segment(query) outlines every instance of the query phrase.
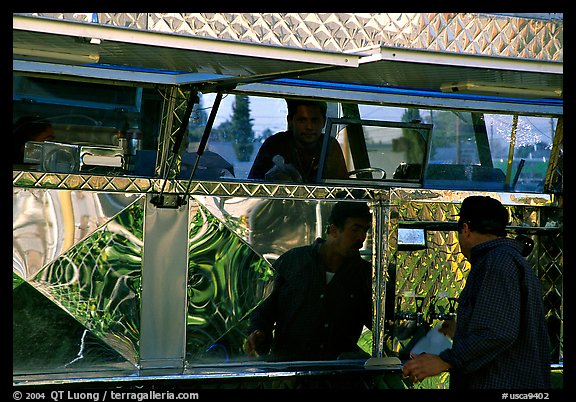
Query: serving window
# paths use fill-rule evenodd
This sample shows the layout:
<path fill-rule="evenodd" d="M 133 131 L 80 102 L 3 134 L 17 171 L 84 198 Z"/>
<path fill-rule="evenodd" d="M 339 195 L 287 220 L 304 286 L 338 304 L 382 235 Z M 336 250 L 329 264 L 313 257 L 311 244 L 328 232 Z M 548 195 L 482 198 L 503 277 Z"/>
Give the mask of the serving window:
<path fill-rule="evenodd" d="M 394 182 L 401 182 L 408 185 L 421 183 L 423 168 L 427 158 L 428 146 L 432 125 L 425 124 L 353 119 L 328 119 L 327 126 L 327 132 L 333 137 L 337 138 L 344 151 L 351 181 L 358 181 L 363 180 L 393 183 Z"/>

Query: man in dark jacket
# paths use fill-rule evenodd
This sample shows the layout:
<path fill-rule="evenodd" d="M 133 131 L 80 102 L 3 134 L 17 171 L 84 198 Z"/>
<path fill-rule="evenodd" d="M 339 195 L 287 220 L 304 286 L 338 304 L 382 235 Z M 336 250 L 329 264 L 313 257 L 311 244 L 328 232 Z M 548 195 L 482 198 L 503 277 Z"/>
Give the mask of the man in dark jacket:
<path fill-rule="evenodd" d="M 338 202 L 332 209 L 327 230 L 327 239 L 317 239 L 313 244 L 292 249 L 281 255 L 274 263 L 275 275 L 272 292 L 252 313 L 250 333 L 246 343 L 246 351 L 249 356 L 265 355 L 268 360 L 276 361 L 297 360 L 331 360 L 340 357 L 369 357 L 356 346 L 364 327 L 372 328 L 372 265 L 359 255 L 371 223 L 371 213 L 365 202 Z"/>
<path fill-rule="evenodd" d="M 249 179 L 311 183 L 316 182 L 320 163 L 323 141 L 326 134 L 321 133 L 326 123 L 327 106 L 325 102 L 300 99 L 287 99 L 287 131 L 274 134 L 265 140 L 258 152 L 248 176 Z M 325 171 L 322 178 L 339 179 L 349 178 L 346 164 L 342 150 L 338 142 L 335 138 L 330 137 Z"/>
<path fill-rule="evenodd" d="M 403 374 L 414 382 L 421 381 L 425 378 L 450 370 L 450 389 L 551 389 L 549 337 L 543 310 L 543 297 L 540 282 L 533 270 L 522 256 L 522 244 L 514 239 L 506 238 L 506 228 L 509 218 L 508 211 L 498 200 L 483 196 L 470 196 L 463 201 L 459 215 L 458 234 L 461 251 L 471 264 L 471 269 L 458 303 L 456 328 L 452 347 L 443 351 L 439 355 L 427 354 L 415 355 L 403 365 Z"/>

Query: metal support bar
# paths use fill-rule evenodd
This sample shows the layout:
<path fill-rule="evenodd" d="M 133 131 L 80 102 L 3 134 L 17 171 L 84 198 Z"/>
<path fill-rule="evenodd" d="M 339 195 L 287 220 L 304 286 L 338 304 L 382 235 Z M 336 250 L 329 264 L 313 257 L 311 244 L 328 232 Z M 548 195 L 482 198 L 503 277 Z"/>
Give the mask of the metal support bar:
<path fill-rule="evenodd" d="M 145 208 L 144 231 L 145 246 L 143 253 L 140 356 L 140 361 L 142 369 L 169 369 L 181 371 L 184 365 L 186 338 L 188 247 L 189 210 L 185 207 L 171 209 L 157 208 L 151 201 L 152 195 L 147 195 Z"/>
<path fill-rule="evenodd" d="M 203 154 L 206 147 L 209 136 L 216 116 L 223 96 L 223 92 L 217 92 L 212 109 L 206 125 L 200 142 L 196 153 L 197 155 L 191 174 L 190 178 L 188 182 L 185 194 L 188 195 L 189 189 L 199 162 L 200 158 Z"/>
<path fill-rule="evenodd" d="M 172 135 L 171 136 L 174 117 L 174 111 L 176 108 L 176 95 L 178 91 L 178 87 L 168 87 L 161 92 L 164 99 L 162 109 L 162 119 L 159 136 L 159 146 L 157 152 L 155 171 L 155 177 L 165 177 L 170 162 L 171 152 L 170 154 Z"/>
<path fill-rule="evenodd" d="M 550 161 L 548 169 L 546 173 L 544 191 L 551 192 L 563 191 L 562 179 L 563 171 L 562 161 L 563 157 L 563 117 L 560 117 L 557 124 L 550 155 Z"/>
<path fill-rule="evenodd" d="M 388 270 L 387 250 L 388 248 L 388 221 L 387 216 L 389 212 L 389 205 L 385 200 L 380 200 L 379 202 L 371 204 L 373 216 L 373 264 L 374 270 L 373 293 L 374 312 L 372 334 L 373 332 L 373 356 L 379 357 L 386 356 L 385 349 L 385 340 L 386 318 L 388 312 L 386 303 L 389 281 L 394 279 L 390 277 Z M 393 315 L 394 310 L 393 305 L 391 311 Z"/>
<path fill-rule="evenodd" d="M 195 104 L 199 103 L 199 97 L 197 92 L 191 90 L 184 114 L 182 116 L 180 125 L 173 137 L 174 140 L 171 151 L 171 157 L 167 158 L 168 167 L 163 169 L 164 179 L 159 195 L 152 198 L 151 202 L 158 207 L 176 208 L 186 203 L 187 197 L 177 196 L 165 196 L 164 193 L 165 187 L 168 181 L 168 177 L 173 168 L 174 163 L 178 159 L 181 145 L 185 134 L 188 128 L 191 113 Z"/>
<path fill-rule="evenodd" d="M 509 188 L 511 179 L 512 166 L 515 146 L 517 129 L 518 125 L 518 114 L 513 115 L 513 120 L 511 133 L 510 144 L 507 162 L 507 167 L 505 184 L 505 188 Z"/>

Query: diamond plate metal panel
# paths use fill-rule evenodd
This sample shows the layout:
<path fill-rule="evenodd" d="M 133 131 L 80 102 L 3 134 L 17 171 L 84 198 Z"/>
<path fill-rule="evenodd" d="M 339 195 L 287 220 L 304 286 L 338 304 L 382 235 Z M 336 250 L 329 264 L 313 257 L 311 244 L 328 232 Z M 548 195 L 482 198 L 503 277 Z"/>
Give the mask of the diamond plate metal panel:
<path fill-rule="evenodd" d="M 241 196 L 266 198 L 329 199 L 371 199 L 379 192 L 373 189 L 361 187 L 338 187 L 314 185 L 294 185 L 255 183 L 194 181 L 190 182 L 183 180 L 167 180 L 152 178 L 100 176 L 90 175 L 25 171 L 13 170 L 13 186 L 25 188 L 48 188 L 78 190 L 95 190 L 111 192 L 134 193 L 158 193 L 162 190 L 166 193 L 184 194 L 188 189 L 188 194 L 194 196 L 199 195 L 230 196 L 241 197 Z"/>
<path fill-rule="evenodd" d="M 447 309 L 447 298 L 457 298 L 465 285 L 470 266 L 460 251 L 456 232 L 448 227 L 434 224 L 451 222 L 455 223 L 461 200 L 470 194 L 462 192 L 410 191 L 397 190 L 391 193 L 389 205 L 387 242 L 383 251 L 387 260 L 386 277 L 395 279 L 393 295 L 386 294 L 387 306 L 391 306 L 390 300 L 399 299 L 394 312 L 386 312 L 387 322 L 381 322 L 385 327 L 384 338 L 389 344 L 382 345 L 382 349 L 398 353 L 412 340 L 399 335 L 410 323 L 397 317 L 421 311 L 423 320 L 435 326 L 434 320 L 429 315 L 433 303 Z M 511 195 L 509 199 L 503 194 L 488 194 L 499 199 L 509 209 L 511 220 L 509 228 L 509 238 L 521 233 L 528 236 L 535 242 L 535 247 L 527 259 L 541 280 L 543 291 L 545 313 L 549 328 L 552 346 L 552 362 L 563 361 L 563 293 L 562 220 L 560 208 L 541 208 L 546 205 L 537 197 Z M 430 223 L 432 228 L 426 231 L 426 250 L 400 251 L 397 246 L 397 230 L 401 222 Z M 421 298 L 421 305 L 417 305 L 417 297 Z"/>
<path fill-rule="evenodd" d="M 340 52 L 350 52 L 372 47 L 385 46 L 493 56 L 514 57 L 553 61 L 563 61 L 563 18 L 557 14 L 549 14 L 548 19 L 540 13 L 515 16 L 496 14 L 452 13 L 148 13 L 28 13 L 33 16 L 76 20 L 125 27 L 195 36 L 309 49 Z"/>

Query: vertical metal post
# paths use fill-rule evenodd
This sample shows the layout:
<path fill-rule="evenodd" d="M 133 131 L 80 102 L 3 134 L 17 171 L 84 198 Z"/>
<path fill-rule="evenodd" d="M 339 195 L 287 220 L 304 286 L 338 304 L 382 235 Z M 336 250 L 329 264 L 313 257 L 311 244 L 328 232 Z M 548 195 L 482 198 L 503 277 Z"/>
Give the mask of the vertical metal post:
<path fill-rule="evenodd" d="M 373 238 L 372 245 L 374 278 L 373 285 L 373 299 L 374 307 L 373 326 L 372 330 L 373 338 L 372 344 L 373 348 L 373 356 L 378 357 L 384 356 L 385 342 L 385 338 L 384 334 L 386 318 L 385 310 L 386 302 L 386 292 L 388 275 L 386 263 L 388 259 L 387 256 L 387 250 L 388 224 L 386 216 L 388 211 L 387 202 L 383 202 L 382 196 L 389 195 L 389 192 L 381 193 L 379 200 L 371 204 L 373 216 Z"/>
<path fill-rule="evenodd" d="M 544 189 L 551 192 L 558 192 L 558 188 L 554 188 L 553 184 L 555 180 L 558 180 L 558 176 L 562 177 L 563 171 L 563 167 L 558 165 L 561 159 L 560 156 L 563 151 L 563 117 L 559 117 L 553 139 L 552 149 L 550 153 L 550 160 L 548 169 L 546 173 Z M 560 188 L 562 188 L 561 182 L 560 184 Z M 550 133 L 553 133 L 552 128 Z"/>
<path fill-rule="evenodd" d="M 184 121 L 187 124 L 189 116 L 186 115 L 187 106 L 189 106 L 189 93 L 177 86 L 168 86 L 163 91 L 164 100 L 162 108 L 162 119 L 158 142 L 159 142 L 157 156 L 155 171 L 155 176 L 172 178 L 177 177 L 180 169 L 181 155 L 172 152 L 175 145 L 179 139 L 178 134 Z"/>
<path fill-rule="evenodd" d="M 514 152 L 516 139 L 516 135 L 518 122 L 518 114 L 515 114 L 513 117 L 512 127 L 508 157 L 507 162 L 507 167 L 505 184 L 505 188 L 509 188 L 512 174 L 512 169 Z"/>
<path fill-rule="evenodd" d="M 174 111 L 176 107 L 176 103 L 177 87 L 166 87 L 163 91 L 164 98 L 162 114 L 162 119 L 158 141 L 158 147 L 155 171 L 155 177 L 164 177 L 166 173 L 165 169 L 167 169 L 169 165 L 169 161 L 168 159 L 171 155 L 170 151 L 172 146 L 172 133 L 174 117 Z"/>
<path fill-rule="evenodd" d="M 186 335 L 188 238 L 189 218 L 188 203 L 177 208 L 158 208 L 151 203 L 152 195 L 147 195 L 145 210 L 144 233 L 144 245 L 142 275 L 141 335 L 140 346 L 140 363 L 142 369 L 171 369 L 180 372 L 184 366 Z"/>

